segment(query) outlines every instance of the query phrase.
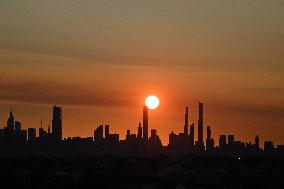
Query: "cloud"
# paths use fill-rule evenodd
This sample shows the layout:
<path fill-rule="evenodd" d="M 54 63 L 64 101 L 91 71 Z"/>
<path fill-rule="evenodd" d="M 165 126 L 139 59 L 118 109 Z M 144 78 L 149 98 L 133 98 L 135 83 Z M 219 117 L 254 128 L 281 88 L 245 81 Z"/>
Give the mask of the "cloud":
<path fill-rule="evenodd" d="M 241 103 L 229 102 L 225 101 L 221 102 L 222 101 L 217 101 L 208 105 L 211 107 L 214 112 L 217 112 L 227 114 L 227 113 L 235 115 L 235 119 L 239 119 L 239 118 L 244 116 L 248 118 L 249 117 L 257 117 L 262 118 L 267 117 L 279 119 L 284 121 L 283 118 L 284 106 L 280 104 L 271 104 Z"/>
<path fill-rule="evenodd" d="M 104 89 L 102 90 L 95 90 L 82 86 L 73 84 L 69 84 L 53 81 L 11 81 L 5 82 L 1 81 L 0 84 L 0 101 L 10 101 L 26 103 L 39 104 L 53 104 L 72 105 L 95 106 L 127 106 L 134 103 L 134 99 L 131 98 L 131 92 L 125 91 L 124 90 L 118 91 Z"/>

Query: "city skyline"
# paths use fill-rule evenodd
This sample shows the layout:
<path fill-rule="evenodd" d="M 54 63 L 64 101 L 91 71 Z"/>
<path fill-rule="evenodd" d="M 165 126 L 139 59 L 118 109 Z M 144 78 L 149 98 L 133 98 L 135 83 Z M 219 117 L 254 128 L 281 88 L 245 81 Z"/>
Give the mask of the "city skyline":
<path fill-rule="evenodd" d="M 168 144 L 160 143 L 164 146 L 169 146 L 171 141 L 171 135 L 175 135 L 176 139 L 174 140 L 184 140 L 183 137 L 186 136 L 190 137 L 183 142 L 183 143 L 195 146 L 196 149 L 207 150 L 211 148 L 218 147 L 222 144 L 232 144 L 236 141 L 240 141 L 242 140 L 236 140 L 235 134 L 231 132 L 227 133 L 219 133 L 221 134 L 212 136 L 212 125 L 206 125 L 204 129 L 204 117 L 203 119 L 204 111 L 204 105 L 201 101 L 198 104 L 198 119 L 197 123 L 190 121 L 189 107 L 187 105 L 185 108 L 184 119 L 184 124 L 182 129 L 183 133 L 179 132 L 175 133 L 173 130 L 168 134 L 169 140 Z M 50 123 L 46 129 L 43 125 L 43 119 L 40 120 L 40 127 L 36 128 L 30 127 L 23 127 L 22 122 L 15 118 L 13 113 L 13 109 L 11 108 L 7 122 L 6 128 L 10 130 L 8 135 L 12 135 L 14 129 L 15 127 L 15 132 L 22 129 L 26 129 L 26 140 L 29 141 L 29 136 L 33 134 L 33 137 L 41 137 L 43 132 L 50 133 L 53 141 L 60 141 L 74 138 L 79 137 L 83 139 L 86 138 L 86 139 L 91 137 L 90 135 L 86 136 L 67 136 L 63 137 L 63 123 L 62 107 L 56 105 L 52 108 L 53 110 L 51 126 Z M 154 128 L 149 125 L 149 111 L 152 110 L 145 105 L 143 107 L 143 112 L 141 120 L 138 121 L 138 128 L 136 124 L 136 130 L 132 128 L 128 128 L 124 133 L 118 133 L 114 130 L 117 129 L 108 123 L 101 123 L 97 126 L 94 127 L 94 136 L 93 141 L 96 142 L 96 136 L 100 138 L 99 140 L 102 140 L 107 137 L 110 133 L 110 125 L 116 136 L 119 141 L 127 140 L 127 137 L 130 136 L 130 133 L 135 133 L 135 138 L 143 140 L 148 140 L 153 133 L 158 136 L 158 130 Z M 270 142 L 270 140 L 264 140 L 260 144 L 260 139 L 258 134 L 256 134 L 252 141 L 242 141 L 248 144 L 253 144 L 254 141 L 260 149 L 265 146 L 265 142 Z M 281 146 L 283 144 L 275 144 L 272 140 L 272 145 L 277 145 Z M 217 137 L 213 136 L 219 136 L 219 144 L 218 146 Z"/>
<path fill-rule="evenodd" d="M 284 0 L 121 0 L 84 0 L 76 1 L 0 0 L 0 153 L 0 183 L 8 188 L 108 188 L 125 189 L 130 188 L 145 189 L 174 188 L 183 189 L 205 188 L 283 188 L 284 166 Z"/>
<path fill-rule="evenodd" d="M 144 98 L 151 94 L 159 96 L 161 104 L 157 110 L 149 112 L 152 118 L 149 123 L 158 130 L 164 143 L 168 143 L 167 134 L 173 130 L 180 133 L 181 118 L 184 106 L 191 105 L 189 111 L 191 121 L 197 122 L 198 101 L 203 101 L 206 105 L 205 119 L 211 122 L 203 124 L 210 124 L 214 129 L 213 136 L 222 133 L 234 133 L 242 140 L 251 142 L 256 131 L 260 137 L 284 144 L 283 130 L 284 120 L 284 66 L 283 62 L 284 6 L 281 0 L 262 1 L 256 0 L 246 1 L 209 1 L 161 0 L 151 1 L 141 0 L 111 1 L 87 0 L 70 2 L 66 0 L 55 2 L 49 1 L 44 3 L 33 0 L 24 3 L 18 0 L 0 1 L 0 125 L 4 125 L 7 113 L 13 106 L 16 114 L 24 121 L 23 126 L 38 127 L 41 117 L 46 128 L 50 123 L 49 104 L 59 104 L 65 107 L 65 123 L 70 127 L 63 132 L 68 136 L 88 136 L 92 131 L 94 126 L 103 122 L 112 124 L 120 134 L 124 132 L 129 124 L 134 128 L 140 116 Z"/>
<path fill-rule="evenodd" d="M 34 128 L 24 129 L 20 121 L 15 118 L 11 108 L 7 122 L 6 127 L 0 128 L 0 149 L 2 157 L 61 157 L 59 156 L 71 157 L 75 155 L 86 156 L 103 157 L 107 156 L 114 157 L 159 157 L 163 156 L 172 157 L 182 157 L 190 155 L 223 157 L 228 156 L 239 159 L 244 157 L 248 158 L 257 157 L 281 157 L 284 153 L 284 145 L 275 145 L 273 141 L 265 140 L 263 149 L 260 145 L 260 137 L 255 135 L 253 143 L 244 141 L 236 140 L 235 134 L 221 134 L 217 140 L 212 137 L 212 129 L 209 124 L 206 128 L 206 140 L 204 140 L 205 136 L 203 127 L 204 119 L 204 107 L 202 102 L 198 102 L 198 118 L 197 129 L 195 129 L 195 123 L 190 124 L 189 129 L 189 118 L 188 107 L 185 108 L 183 132 L 179 133 L 170 132 L 168 135 L 169 139 L 169 144 L 163 146 L 157 129 L 153 128 L 149 128 L 149 110 L 154 108 L 153 104 L 147 101 L 147 105 L 143 106 L 142 117 L 142 125 L 140 120 L 135 133 L 128 128 L 125 134 L 125 139 L 115 132 L 110 132 L 111 125 L 107 124 L 101 124 L 94 129 L 93 136 L 83 137 L 78 136 L 62 138 L 63 120 L 63 116 L 62 107 L 55 105 L 52 109 L 52 127 L 43 128 L 41 120 L 41 126 L 38 130 Z M 197 132 L 197 141 L 195 138 L 196 134 Z"/>

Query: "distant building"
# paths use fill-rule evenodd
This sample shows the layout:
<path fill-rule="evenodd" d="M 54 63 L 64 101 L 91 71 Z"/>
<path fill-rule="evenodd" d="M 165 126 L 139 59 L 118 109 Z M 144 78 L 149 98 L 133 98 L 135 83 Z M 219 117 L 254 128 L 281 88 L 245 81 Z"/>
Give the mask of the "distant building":
<path fill-rule="evenodd" d="M 234 143 L 234 135 L 228 135 L 228 143 L 229 145 L 233 145 Z"/>
<path fill-rule="evenodd" d="M 137 139 L 140 140 L 142 139 L 142 127 L 140 121 L 139 123 L 137 135 Z"/>
<path fill-rule="evenodd" d="M 126 140 L 128 140 L 131 134 L 130 130 L 127 130 L 126 136 Z"/>
<path fill-rule="evenodd" d="M 199 103 L 199 112 L 198 127 L 198 139 L 199 143 L 203 143 L 203 103 Z"/>
<path fill-rule="evenodd" d="M 31 142 L 35 142 L 36 138 L 36 129 L 34 128 L 28 128 L 28 141 Z"/>
<path fill-rule="evenodd" d="M 187 138 L 188 134 L 188 107 L 186 107 L 185 118 L 184 123 L 185 121 L 184 126 L 184 134 Z"/>
<path fill-rule="evenodd" d="M 214 141 L 214 140 L 211 135 L 211 127 L 209 126 L 207 126 L 207 133 L 206 146 L 206 150 L 211 151 L 213 150 L 215 142 Z"/>
<path fill-rule="evenodd" d="M 53 140 L 56 142 L 60 142 L 62 139 L 62 108 L 57 106 L 54 106 L 53 109 L 53 113 L 52 128 L 52 132 Z"/>
<path fill-rule="evenodd" d="M 194 140 L 195 136 L 194 131 L 194 124 L 193 122 L 190 126 L 189 142 L 189 146 L 190 150 L 192 150 L 194 146 Z"/>
<path fill-rule="evenodd" d="M 5 128 L 6 132 L 6 136 L 8 137 L 12 137 L 14 133 L 14 123 L 15 125 L 14 120 L 14 118 L 12 110 L 10 111 L 10 115 L 7 121 L 7 127 Z"/>
<path fill-rule="evenodd" d="M 94 142 L 97 143 L 102 143 L 104 138 L 103 137 L 103 129 L 104 131 L 103 125 L 100 125 L 94 132 Z"/>
<path fill-rule="evenodd" d="M 19 121 L 15 121 L 15 130 L 14 131 L 15 135 L 16 135 L 20 134 L 21 130 L 21 123 Z"/>
<path fill-rule="evenodd" d="M 224 147 L 225 147 L 227 143 L 226 142 L 226 135 L 220 135 L 219 142 L 219 148 L 224 149 Z"/>
<path fill-rule="evenodd" d="M 255 137 L 255 145 L 256 149 L 260 149 L 259 142 L 259 136 L 257 134 Z"/>
<path fill-rule="evenodd" d="M 274 145 L 272 141 L 265 141 L 264 144 L 264 151 L 266 152 L 270 152 L 268 153 L 273 152 L 274 148 Z"/>
<path fill-rule="evenodd" d="M 148 108 L 149 107 L 145 106 L 143 108 L 143 138 L 144 140 L 148 140 Z"/>
<path fill-rule="evenodd" d="M 108 140 L 108 144 L 119 144 L 119 134 L 113 133 L 115 134 L 110 134 Z"/>

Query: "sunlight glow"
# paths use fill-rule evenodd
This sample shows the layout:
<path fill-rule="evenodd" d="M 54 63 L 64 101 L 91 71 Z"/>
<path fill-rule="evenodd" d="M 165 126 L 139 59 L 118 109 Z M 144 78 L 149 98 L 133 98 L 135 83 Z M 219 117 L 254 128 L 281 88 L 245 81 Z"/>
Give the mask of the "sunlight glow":
<path fill-rule="evenodd" d="M 155 96 L 148 96 L 145 101 L 146 106 L 150 109 L 154 109 L 158 107 L 159 105 L 159 99 Z"/>

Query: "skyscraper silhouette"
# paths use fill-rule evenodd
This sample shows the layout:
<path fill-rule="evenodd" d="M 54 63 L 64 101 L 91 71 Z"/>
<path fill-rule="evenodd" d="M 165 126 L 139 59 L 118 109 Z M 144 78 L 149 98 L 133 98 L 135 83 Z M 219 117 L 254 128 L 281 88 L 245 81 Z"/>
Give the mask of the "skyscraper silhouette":
<path fill-rule="evenodd" d="M 198 127 L 198 142 L 200 145 L 203 144 L 203 103 L 199 102 L 199 112 Z"/>
<path fill-rule="evenodd" d="M 94 132 L 94 141 L 95 143 L 99 143 L 103 142 L 103 128 L 104 130 L 103 125 L 100 125 Z"/>
<path fill-rule="evenodd" d="M 143 108 L 143 138 L 144 140 L 148 140 L 148 108 L 149 107 L 145 106 Z"/>
<path fill-rule="evenodd" d="M 191 146 L 192 148 L 194 145 L 194 137 L 195 139 L 194 132 L 194 124 L 193 122 L 190 126 L 189 142 L 189 143 Z"/>
<path fill-rule="evenodd" d="M 15 121 L 15 128 L 14 132 L 15 134 L 19 134 L 21 131 L 21 123 L 19 121 Z"/>
<path fill-rule="evenodd" d="M 13 113 L 11 108 L 9 119 L 8 117 L 7 124 L 7 134 L 8 136 L 12 136 L 14 133 L 14 118 Z"/>
<path fill-rule="evenodd" d="M 260 148 L 259 143 L 259 136 L 257 134 L 255 137 L 255 146 L 258 150 Z"/>
<path fill-rule="evenodd" d="M 227 143 L 226 142 L 226 135 L 220 135 L 219 142 L 219 146 L 222 150 L 226 145 Z"/>
<path fill-rule="evenodd" d="M 233 145 L 234 143 L 234 135 L 228 135 L 228 143 L 229 145 Z"/>
<path fill-rule="evenodd" d="M 209 126 L 207 126 L 207 139 L 211 139 L 211 127 Z"/>
<path fill-rule="evenodd" d="M 184 134 L 187 138 L 188 134 L 188 107 L 186 107 L 185 118 L 184 122 L 185 120 L 184 127 Z"/>
<path fill-rule="evenodd" d="M 142 127 L 140 121 L 139 123 L 138 130 L 137 137 L 140 141 L 142 138 Z"/>
<path fill-rule="evenodd" d="M 212 137 L 211 127 L 209 126 L 207 126 L 207 133 L 206 146 L 206 150 L 211 151 L 214 147 L 215 142 L 213 138 Z"/>
<path fill-rule="evenodd" d="M 56 142 L 58 142 L 62 140 L 62 108 L 57 106 L 54 106 L 53 109 L 53 113 L 52 128 L 52 132 L 53 140 Z"/>

